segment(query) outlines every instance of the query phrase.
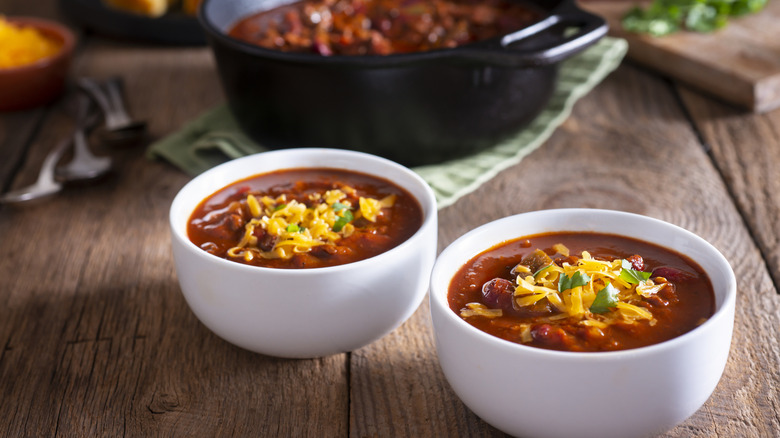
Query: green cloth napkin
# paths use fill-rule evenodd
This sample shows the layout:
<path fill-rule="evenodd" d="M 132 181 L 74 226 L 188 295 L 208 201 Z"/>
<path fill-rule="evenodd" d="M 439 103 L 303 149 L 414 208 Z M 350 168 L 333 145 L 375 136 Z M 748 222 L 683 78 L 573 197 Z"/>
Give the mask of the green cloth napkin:
<path fill-rule="evenodd" d="M 428 182 L 435 192 L 439 209 L 450 205 L 496 175 L 501 171 L 519 162 L 546 141 L 552 133 L 570 114 L 574 103 L 590 91 L 618 66 L 626 53 L 628 46 L 626 40 L 604 36 L 600 41 L 583 52 L 563 62 L 560 67 L 557 87 L 549 103 L 536 119 L 516 135 L 492 147 L 463 158 L 453 160 L 439 164 L 416 167 L 412 169 Z M 165 159 L 189 174 L 195 175 L 226 161 L 267 150 L 243 135 L 226 105 L 221 105 L 202 115 L 176 132 L 150 145 L 146 155 L 152 159 Z"/>

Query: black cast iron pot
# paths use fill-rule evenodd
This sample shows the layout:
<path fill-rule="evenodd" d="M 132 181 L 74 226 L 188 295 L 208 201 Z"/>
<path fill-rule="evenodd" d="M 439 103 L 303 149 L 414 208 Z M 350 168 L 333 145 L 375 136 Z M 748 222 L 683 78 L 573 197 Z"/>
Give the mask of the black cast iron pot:
<path fill-rule="evenodd" d="M 607 25 L 603 19 L 579 9 L 572 0 L 529 0 L 548 14 L 537 24 L 505 36 L 450 49 L 383 56 L 322 56 L 315 54 L 289 53 L 261 48 L 227 36 L 226 31 L 240 18 L 290 2 L 285 0 L 204 0 L 199 18 L 215 57 L 222 84 L 231 110 L 242 129 L 252 138 L 268 148 L 313 147 L 347 148 L 376 154 L 410 166 L 435 163 L 462 156 L 492 145 L 527 125 L 546 105 L 555 87 L 558 63 L 594 43 L 606 33 Z"/>

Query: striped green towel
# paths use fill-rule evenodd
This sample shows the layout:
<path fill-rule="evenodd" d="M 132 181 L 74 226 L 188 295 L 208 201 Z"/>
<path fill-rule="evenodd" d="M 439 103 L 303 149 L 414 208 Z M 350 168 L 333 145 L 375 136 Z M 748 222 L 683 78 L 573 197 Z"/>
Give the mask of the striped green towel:
<path fill-rule="evenodd" d="M 503 170 L 516 164 L 546 141 L 557 127 L 569 116 L 575 102 L 589 92 L 620 64 L 627 51 L 627 44 L 625 40 L 605 36 L 597 43 L 583 52 L 563 62 L 560 68 L 557 87 L 549 103 L 536 119 L 515 136 L 497 145 L 469 156 L 434 165 L 412 168 L 429 183 L 436 194 L 439 208 L 451 205 L 461 197 L 471 192 Z M 149 146 L 147 157 L 165 159 L 191 175 L 196 175 L 214 166 L 235 158 L 267 150 L 252 141 L 242 133 L 225 104 L 204 114 L 178 131 Z"/>

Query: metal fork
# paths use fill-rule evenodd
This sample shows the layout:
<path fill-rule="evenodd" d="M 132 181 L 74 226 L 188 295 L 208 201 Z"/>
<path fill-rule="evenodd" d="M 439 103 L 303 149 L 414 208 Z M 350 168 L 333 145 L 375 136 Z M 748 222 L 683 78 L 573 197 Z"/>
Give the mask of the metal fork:
<path fill-rule="evenodd" d="M 62 184 L 54 179 L 55 166 L 71 143 L 71 136 L 60 141 L 50 153 L 46 157 L 39 173 L 37 181 L 32 185 L 3 194 L 0 198 L 0 203 L 6 204 L 24 202 L 58 193 L 62 188 Z"/>
<path fill-rule="evenodd" d="M 96 157 L 91 154 L 86 143 L 85 131 L 98 120 L 95 113 L 89 114 L 89 101 L 87 97 L 80 93 L 75 98 L 75 105 L 69 102 L 69 106 L 75 106 L 75 128 L 65 138 L 58 142 L 51 152 L 47 155 L 39 172 L 38 178 L 34 184 L 0 195 L 0 203 L 5 204 L 20 203 L 52 195 L 62 190 L 63 186 L 62 182 L 72 181 L 75 179 L 94 178 L 103 174 L 110 168 L 110 160 L 106 157 Z M 59 179 L 55 178 L 57 164 L 72 143 L 75 143 L 74 158 L 65 168 L 71 170 L 63 172 Z"/>
<path fill-rule="evenodd" d="M 146 122 L 132 119 L 127 113 L 122 96 L 122 79 L 118 77 L 112 77 L 103 82 L 90 78 L 81 78 L 78 82 L 79 86 L 87 92 L 97 102 L 104 114 L 104 123 L 103 136 L 106 141 L 113 142 L 128 142 L 136 140 L 145 134 Z"/>
<path fill-rule="evenodd" d="M 85 131 L 89 131 L 96 123 L 99 116 L 92 110 L 92 106 L 89 97 L 79 91 L 76 96 L 72 105 L 76 120 L 76 128 L 73 134 L 74 153 L 72 160 L 63 166 L 56 168 L 55 174 L 58 179 L 66 181 L 84 181 L 98 178 L 107 173 L 111 168 L 112 163 L 110 157 L 97 157 L 89 149 Z"/>

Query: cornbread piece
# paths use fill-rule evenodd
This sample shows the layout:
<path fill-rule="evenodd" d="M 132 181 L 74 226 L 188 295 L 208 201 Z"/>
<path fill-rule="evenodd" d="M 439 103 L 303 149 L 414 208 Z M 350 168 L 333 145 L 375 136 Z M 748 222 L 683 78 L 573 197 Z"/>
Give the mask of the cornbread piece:
<path fill-rule="evenodd" d="M 152 17 L 158 17 L 166 13 L 170 7 L 177 3 L 179 0 L 102 0 L 106 5 L 124 11 Z"/>

